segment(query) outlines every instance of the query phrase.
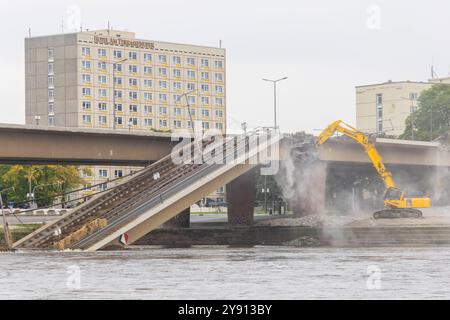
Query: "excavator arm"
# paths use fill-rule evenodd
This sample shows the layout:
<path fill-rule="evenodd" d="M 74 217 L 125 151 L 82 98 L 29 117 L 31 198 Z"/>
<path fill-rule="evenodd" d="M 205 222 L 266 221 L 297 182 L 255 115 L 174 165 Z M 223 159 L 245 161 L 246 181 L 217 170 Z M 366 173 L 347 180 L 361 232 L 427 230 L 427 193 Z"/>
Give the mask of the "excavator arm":
<path fill-rule="evenodd" d="M 370 159 L 373 165 L 381 177 L 387 189 L 391 189 L 396 188 L 391 172 L 387 170 L 384 164 L 381 156 L 378 152 L 373 144 L 369 140 L 367 136 L 353 127 L 345 123 L 340 120 L 334 122 L 330 125 L 321 133 L 316 142 L 316 145 L 319 146 L 326 142 L 329 138 L 337 132 L 339 132 L 345 135 L 354 140 L 362 146 Z"/>

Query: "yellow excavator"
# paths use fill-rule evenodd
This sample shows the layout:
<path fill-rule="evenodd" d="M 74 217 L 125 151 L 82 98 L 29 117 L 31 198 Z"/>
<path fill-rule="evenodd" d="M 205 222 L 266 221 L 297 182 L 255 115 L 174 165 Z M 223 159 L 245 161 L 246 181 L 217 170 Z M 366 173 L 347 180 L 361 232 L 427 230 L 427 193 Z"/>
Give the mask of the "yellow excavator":
<path fill-rule="evenodd" d="M 374 219 L 389 218 L 421 218 L 423 215 L 419 208 L 428 208 L 432 205 L 429 197 L 407 197 L 403 191 L 397 188 L 390 171 L 385 166 L 381 156 L 376 149 L 374 145 L 365 134 L 340 120 L 338 120 L 329 125 L 320 135 L 316 141 L 317 147 L 324 143 L 337 132 L 341 133 L 359 143 L 364 149 L 372 163 L 384 182 L 386 189 L 384 201 L 385 209 L 374 213 Z"/>

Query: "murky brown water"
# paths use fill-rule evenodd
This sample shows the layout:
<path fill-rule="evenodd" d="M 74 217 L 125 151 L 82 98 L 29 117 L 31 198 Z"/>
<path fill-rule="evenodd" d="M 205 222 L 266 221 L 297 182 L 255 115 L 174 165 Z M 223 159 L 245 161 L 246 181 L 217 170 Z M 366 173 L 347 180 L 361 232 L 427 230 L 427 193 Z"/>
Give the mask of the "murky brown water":
<path fill-rule="evenodd" d="M 122 252 L 105 252 L 76 254 L 32 253 L 0 254 L 0 299 L 7 299 L 220 299 L 349 299 L 358 298 L 377 299 L 450 298 L 450 247 L 429 248 L 368 248 L 358 249 L 324 248 L 311 249 L 282 247 L 260 247 L 239 249 L 223 247 L 197 247 L 186 249 L 169 249 L 148 247 Z"/>

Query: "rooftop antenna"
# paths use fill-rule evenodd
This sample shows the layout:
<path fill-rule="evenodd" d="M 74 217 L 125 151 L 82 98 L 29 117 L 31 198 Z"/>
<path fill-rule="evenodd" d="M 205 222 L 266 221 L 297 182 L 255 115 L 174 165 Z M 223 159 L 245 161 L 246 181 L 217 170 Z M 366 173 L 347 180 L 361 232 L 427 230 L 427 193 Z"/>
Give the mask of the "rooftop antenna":
<path fill-rule="evenodd" d="M 31 28 L 28 29 L 28 34 L 31 39 L 32 35 Z"/>
<path fill-rule="evenodd" d="M 219 48 L 222 48 L 222 40 L 220 40 L 219 43 Z"/>
<path fill-rule="evenodd" d="M 110 21 L 108 21 L 108 35 L 110 35 L 111 28 Z"/>
<path fill-rule="evenodd" d="M 80 31 L 83 32 L 83 25 L 81 23 L 80 27 Z"/>

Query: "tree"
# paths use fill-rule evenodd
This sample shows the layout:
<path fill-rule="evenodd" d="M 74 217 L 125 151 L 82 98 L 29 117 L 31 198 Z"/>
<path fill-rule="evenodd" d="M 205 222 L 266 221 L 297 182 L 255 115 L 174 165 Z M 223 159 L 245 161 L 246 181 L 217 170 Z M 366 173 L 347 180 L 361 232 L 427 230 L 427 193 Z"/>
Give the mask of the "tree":
<path fill-rule="evenodd" d="M 8 201 L 12 201 L 16 203 L 21 203 L 29 200 L 26 195 L 35 191 L 35 198 L 39 199 L 38 206 L 46 206 L 51 205 L 54 201 L 59 202 L 58 199 L 52 199 L 56 196 L 70 191 L 77 188 L 86 182 L 80 177 L 80 173 L 77 167 L 71 166 L 59 166 L 55 165 L 41 166 L 25 166 L 21 165 L 7 166 L 0 166 L 0 184 L 4 188 L 14 187 L 14 192 L 11 191 L 7 193 Z M 65 196 L 61 200 L 65 203 Z M 82 169 L 86 171 L 89 169 Z"/>
<path fill-rule="evenodd" d="M 411 124 L 413 125 L 414 136 L 414 140 L 429 141 L 434 139 L 444 134 L 450 130 L 450 84 L 437 84 L 421 93 L 418 103 L 418 109 L 405 120 L 406 129 L 400 137 L 402 139 L 413 139 Z"/>

